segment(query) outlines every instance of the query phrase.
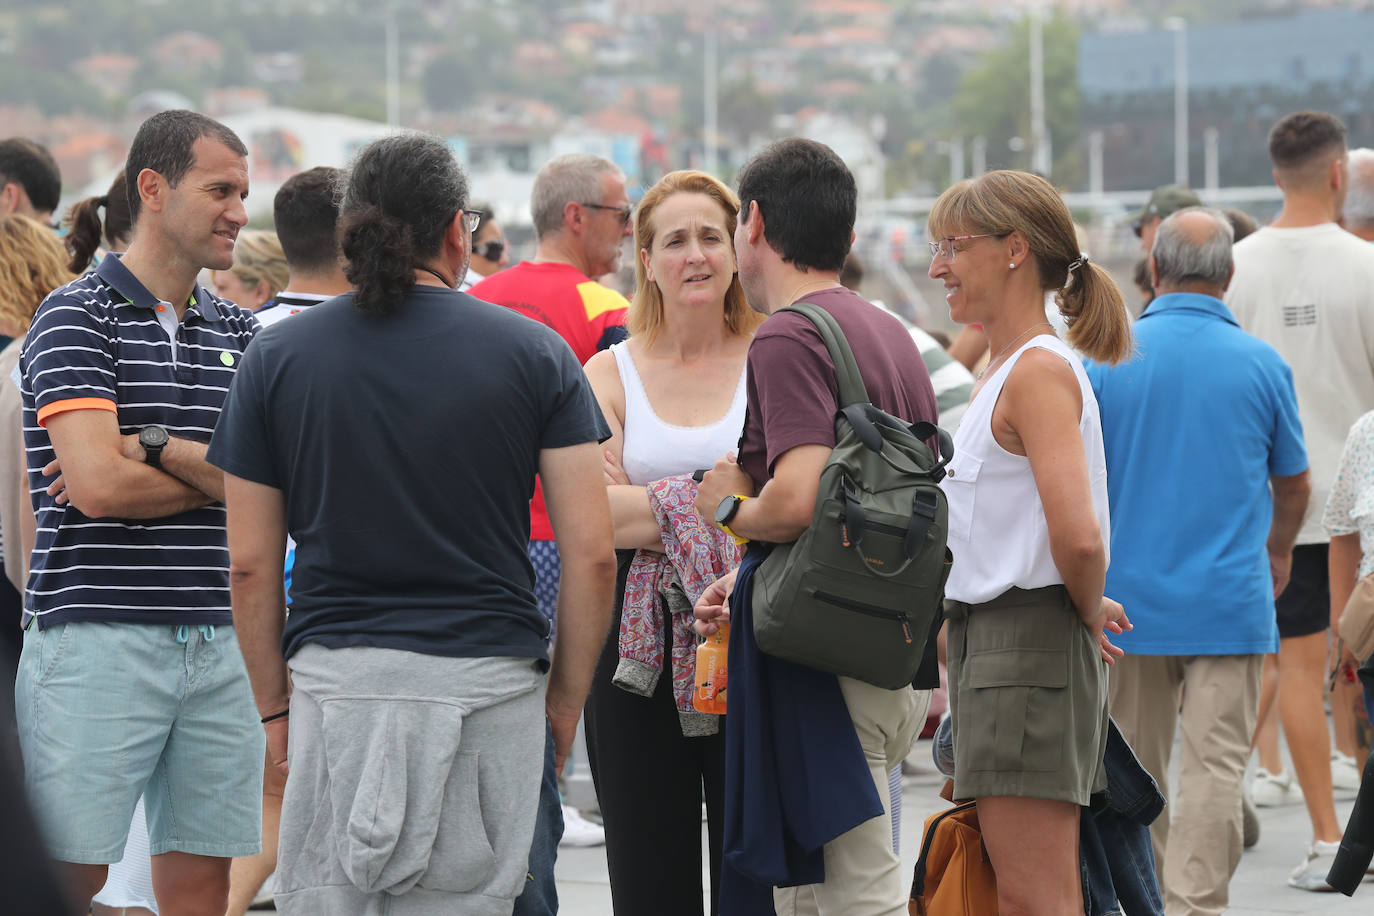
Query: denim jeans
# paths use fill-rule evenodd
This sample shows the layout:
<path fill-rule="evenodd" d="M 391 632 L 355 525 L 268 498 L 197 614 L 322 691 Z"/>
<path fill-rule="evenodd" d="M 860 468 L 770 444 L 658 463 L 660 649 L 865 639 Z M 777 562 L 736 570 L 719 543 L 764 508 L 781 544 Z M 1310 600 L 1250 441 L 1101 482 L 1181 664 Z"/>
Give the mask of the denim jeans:
<path fill-rule="evenodd" d="M 512 916 L 555 916 L 558 911 L 558 899 L 554 872 L 558 848 L 564 829 L 561 798 L 558 788 L 554 762 L 554 744 L 550 726 L 546 719 L 546 746 L 535 829 L 530 848 L 528 872 L 525 888 L 515 902 Z"/>
<path fill-rule="evenodd" d="M 1080 840 L 1080 861 L 1083 877 L 1083 892 L 1086 916 L 1114 916 L 1124 911 L 1132 916 L 1163 916 L 1164 908 L 1155 872 L 1155 864 L 1148 826 L 1163 811 L 1164 799 L 1152 777 L 1143 769 L 1115 724 L 1109 720 L 1105 760 L 1108 782 L 1106 791 L 1094 797 L 1092 806 L 1081 809 Z"/>
<path fill-rule="evenodd" d="M 1374 722 L 1374 656 L 1370 656 L 1361 667 L 1359 673 L 1366 710 L 1371 722 Z"/>

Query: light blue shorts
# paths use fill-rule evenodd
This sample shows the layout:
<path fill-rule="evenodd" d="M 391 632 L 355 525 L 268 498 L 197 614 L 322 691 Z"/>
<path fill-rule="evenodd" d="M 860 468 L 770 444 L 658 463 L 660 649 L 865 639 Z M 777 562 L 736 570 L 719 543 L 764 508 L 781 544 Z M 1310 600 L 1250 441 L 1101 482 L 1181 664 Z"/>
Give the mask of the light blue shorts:
<path fill-rule="evenodd" d="M 54 858 L 79 864 L 109 864 L 121 859 L 137 799 L 144 795 L 151 855 L 174 851 L 217 857 L 250 856 L 260 851 L 262 764 L 265 740 L 232 626 L 184 626 L 78 622 L 27 630 L 17 674 L 16 709 L 27 791 Z"/>

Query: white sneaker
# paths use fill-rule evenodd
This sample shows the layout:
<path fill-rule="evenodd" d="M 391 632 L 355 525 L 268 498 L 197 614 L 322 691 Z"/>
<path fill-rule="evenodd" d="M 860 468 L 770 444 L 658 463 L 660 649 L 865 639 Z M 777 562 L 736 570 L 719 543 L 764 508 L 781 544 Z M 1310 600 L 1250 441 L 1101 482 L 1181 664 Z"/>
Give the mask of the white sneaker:
<path fill-rule="evenodd" d="M 1354 758 L 1335 750 L 1331 757 L 1331 765 L 1333 788 L 1337 790 L 1350 791 L 1359 791 L 1362 780 L 1362 773 Z"/>
<path fill-rule="evenodd" d="M 585 819 L 576 808 L 565 804 L 562 807 L 564 826 L 563 835 L 559 845 L 569 847 L 590 847 L 604 845 L 605 841 L 604 828 Z"/>
<path fill-rule="evenodd" d="M 1250 795 L 1256 807 L 1278 807 L 1300 804 L 1304 801 L 1301 788 L 1296 784 L 1288 772 L 1282 771 L 1273 775 L 1261 767 L 1257 771 L 1250 788 Z"/>
<path fill-rule="evenodd" d="M 1338 842 L 1314 842 L 1308 851 L 1305 858 L 1290 875 L 1287 882 L 1290 887 L 1313 892 L 1332 892 L 1335 890 L 1326 882 L 1326 877 L 1334 861 L 1340 845 Z"/>

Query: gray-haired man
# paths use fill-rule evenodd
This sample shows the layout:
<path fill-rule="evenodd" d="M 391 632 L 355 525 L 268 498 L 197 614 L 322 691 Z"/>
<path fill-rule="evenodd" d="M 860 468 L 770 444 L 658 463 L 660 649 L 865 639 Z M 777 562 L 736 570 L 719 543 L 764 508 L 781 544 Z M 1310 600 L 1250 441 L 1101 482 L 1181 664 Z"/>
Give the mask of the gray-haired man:
<path fill-rule="evenodd" d="M 1113 525 L 1106 592 L 1129 608 L 1136 628 L 1119 639 L 1127 654 L 1111 672 L 1111 713 L 1144 765 L 1172 800 L 1168 815 L 1150 826 L 1169 914 L 1221 914 L 1242 848 L 1242 790 L 1250 742 L 1256 722 L 1263 655 L 1278 647 L 1274 597 L 1285 585 L 1311 485 L 1291 371 L 1271 346 L 1243 332 L 1221 298 L 1232 277 L 1232 229 L 1224 213 L 1193 206 L 1162 220 L 1151 251 L 1153 285 L 1159 294 L 1134 328 L 1139 351 L 1130 362 L 1114 368 L 1094 364 L 1087 369 L 1101 412 Z M 1177 728 L 1185 735 L 1177 791 L 1167 792 L 1169 759 Z M 1227 443 L 1224 448 L 1198 450 L 1198 441 Z"/>
<path fill-rule="evenodd" d="M 1368 242 L 1374 242 L 1374 149 L 1358 148 L 1349 151 L 1347 161 L 1348 187 L 1342 211 L 1341 225 L 1349 232 Z"/>

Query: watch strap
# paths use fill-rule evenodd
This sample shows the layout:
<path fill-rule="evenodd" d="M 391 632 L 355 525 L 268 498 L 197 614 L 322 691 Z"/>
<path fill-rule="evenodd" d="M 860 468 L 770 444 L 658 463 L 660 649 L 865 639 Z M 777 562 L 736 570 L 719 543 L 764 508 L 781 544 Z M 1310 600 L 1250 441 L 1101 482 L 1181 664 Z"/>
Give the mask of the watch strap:
<path fill-rule="evenodd" d="M 749 542 L 749 538 L 743 537 L 735 533 L 730 527 L 728 522 L 724 523 L 718 523 L 718 527 L 733 539 L 736 545 L 742 545 Z M 744 502 L 752 497 L 741 494 L 732 494 L 732 498 L 736 501 L 734 509 L 731 515 L 731 521 L 735 516 Z"/>
<path fill-rule="evenodd" d="M 736 534 L 725 522 L 718 525 L 723 531 L 733 539 L 734 543 L 738 546 L 748 543 L 749 539 Z"/>

